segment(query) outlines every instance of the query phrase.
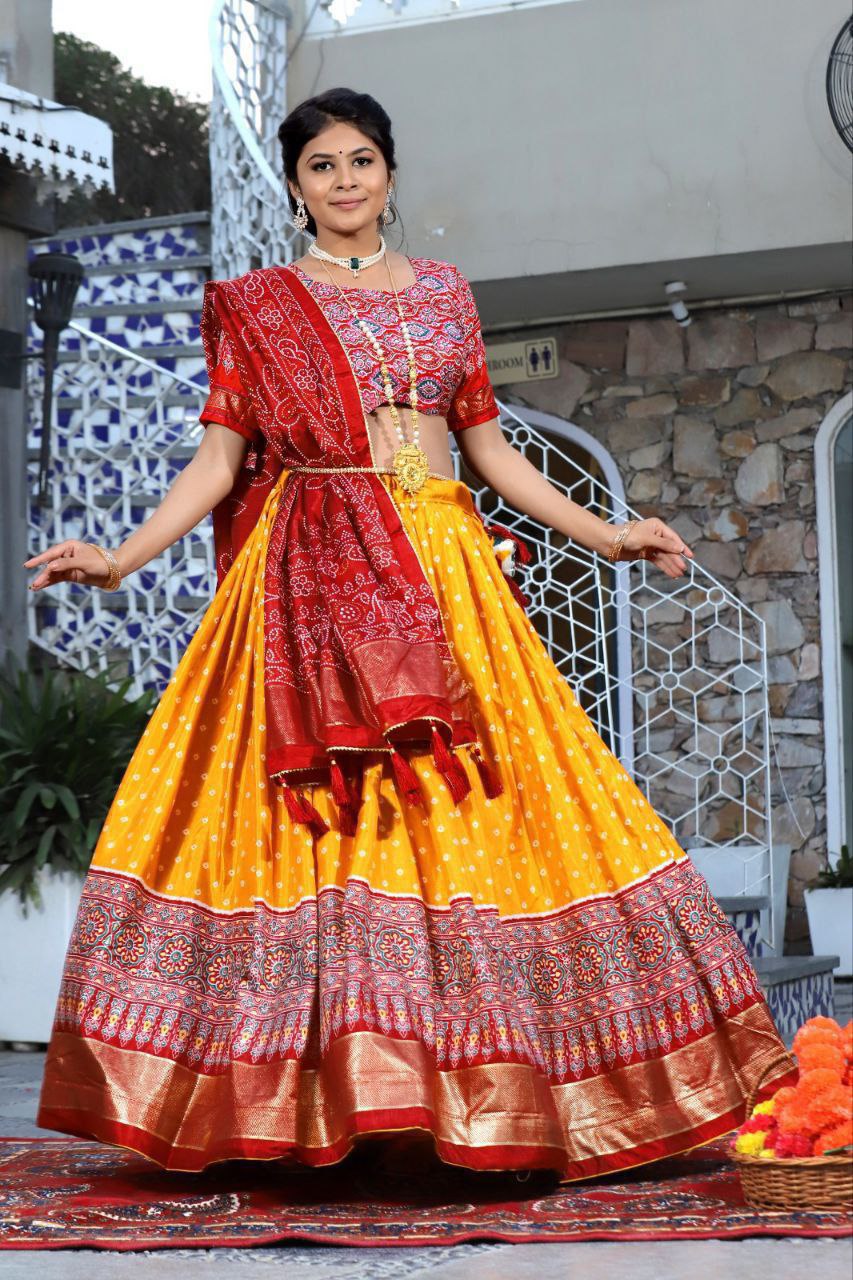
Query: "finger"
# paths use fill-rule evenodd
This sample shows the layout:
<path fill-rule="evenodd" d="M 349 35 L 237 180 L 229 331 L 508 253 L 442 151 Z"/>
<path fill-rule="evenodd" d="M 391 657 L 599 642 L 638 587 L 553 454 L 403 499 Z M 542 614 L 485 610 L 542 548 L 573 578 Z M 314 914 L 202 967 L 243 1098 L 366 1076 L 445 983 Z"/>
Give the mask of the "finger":
<path fill-rule="evenodd" d="M 44 586 L 64 581 L 74 580 L 74 572 L 79 571 L 83 576 L 87 571 L 70 552 L 67 556 L 58 558 L 47 563 L 31 585 L 32 589 L 38 589 Z"/>
<path fill-rule="evenodd" d="M 650 558 L 656 567 L 660 568 L 671 577 L 680 577 L 685 571 L 687 566 L 685 561 L 681 556 L 668 552 L 659 552 L 653 552 Z"/>
<path fill-rule="evenodd" d="M 671 577 L 679 577 L 685 572 L 686 568 L 685 560 L 681 556 L 668 554 L 663 557 L 665 570 Z"/>
<path fill-rule="evenodd" d="M 683 540 L 674 529 L 662 522 L 661 527 L 662 533 L 672 541 L 673 545 L 672 549 L 686 555 L 692 556 L 693 552 L 687 547 Z"/>
<path fill-rule="evenodd" d="M 59 544 L 56 544 L 48 549 L 24 562 L 24 567 L 35 567 L 49 562 L 56 559 L 73 553 L 74 545 L 70 540 Z"/>
<path fill-rule="evenodd" d="M 686 547 L 682 539 L 670 529 L 663 532 L 650 534 L 648 538 L 649 544 L 658 548 L 663 551 L 682 553 L 686 551 Z"/>

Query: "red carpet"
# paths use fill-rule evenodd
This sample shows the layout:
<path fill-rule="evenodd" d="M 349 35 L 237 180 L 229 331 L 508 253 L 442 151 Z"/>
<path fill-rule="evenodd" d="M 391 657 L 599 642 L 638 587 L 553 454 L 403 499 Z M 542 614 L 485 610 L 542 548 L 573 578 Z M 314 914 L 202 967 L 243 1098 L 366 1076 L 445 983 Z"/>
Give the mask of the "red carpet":
<path fill-rule="evenodd" d="M 338 1166 L 320 1170 L 286 1167 L 279 1163 L 228 1162 L 200 1174 L 166 1173 L 135 1154 L 89 1142 L 52 1138 L 26 1140 L 0 1139 L 0 1246 L 7 1249 L 84 1247 L 126 1250 L 177 1247 L 250 1246 L 292 1240 L 355 1246 L 433 1245 L 476 1240 L 545 1241 L 727 1239 L 755 1236 L 846 1236 L 853 1233 L 851 1218 L 845 1214 L 759 1212 L 744 1204 L 737 1175 L 725 1154 L 727 1139 L 621 1174 L 558 1186 L 541 1182 L 527 1187 L 508 1174 L 476 1173 L 439 1166 L 417 1176 L 377 1172 L 372 1151 L 363 1148 Z"/>

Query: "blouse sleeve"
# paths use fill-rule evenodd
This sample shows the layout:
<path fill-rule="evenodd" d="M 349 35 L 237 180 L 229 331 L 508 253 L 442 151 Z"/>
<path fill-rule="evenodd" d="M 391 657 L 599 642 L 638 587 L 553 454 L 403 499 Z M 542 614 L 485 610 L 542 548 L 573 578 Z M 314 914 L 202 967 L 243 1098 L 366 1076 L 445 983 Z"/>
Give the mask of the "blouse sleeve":
<path fill-rule="evenodd" d="M 485 348 L 478 310 L 469 283 L 459 270 L 454 268 L 462 322 L 466 326 L 465 365 L 462 379 L 454 394 L 447 418 L 449 429 L 455 433 L 498 417 L 499 411 L 488 374 Z"/>
<path fill-rule="evenodd" d="M 255 443 L 262 437 L 249 397 L 240 377 L 231 342 L 220 321 L 216 299 L 215 282 L 209 281 L 205 285 L 205 292 L 202 310 L 201 331 L 208 374 L 209 395 L 199 416 L 202 425 L 216 423 L 229 428 Z"/>

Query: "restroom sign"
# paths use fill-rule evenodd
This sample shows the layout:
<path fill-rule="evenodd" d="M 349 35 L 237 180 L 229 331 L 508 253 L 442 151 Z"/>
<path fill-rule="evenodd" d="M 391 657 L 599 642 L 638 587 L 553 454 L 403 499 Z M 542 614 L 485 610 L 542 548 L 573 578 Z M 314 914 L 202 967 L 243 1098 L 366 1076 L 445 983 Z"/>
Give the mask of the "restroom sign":
<path fill-rule="evenodd" d="M 490 381 L 495 385 L 545 379 L 557 376 L 558 370 L 557 345 L 555 337 L 546 337 L 535 340 L 486 345 L 487 365 Z"/>

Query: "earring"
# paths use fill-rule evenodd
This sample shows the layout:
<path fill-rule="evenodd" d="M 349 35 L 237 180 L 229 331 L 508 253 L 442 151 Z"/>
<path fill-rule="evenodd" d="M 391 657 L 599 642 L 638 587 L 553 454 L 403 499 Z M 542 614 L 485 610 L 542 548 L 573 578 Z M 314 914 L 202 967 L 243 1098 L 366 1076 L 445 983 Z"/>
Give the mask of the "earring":
<path fill-rule="evenodd" d="M 392 187 L 389 187 L 387 192 L 384 206 L 380 216 L 382 221 L 383 225 L 387 225 L 391 217 L 391 206 L 390 204 Z"/>
<path fill-rule="evenodd" d="M 308 216 L 302 194 L 297 196 L 297 207 L 295 212 L 292 216 L 293 224 L 299 232 L 304 232 L 308 224 Z"/>

